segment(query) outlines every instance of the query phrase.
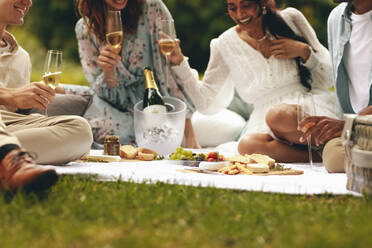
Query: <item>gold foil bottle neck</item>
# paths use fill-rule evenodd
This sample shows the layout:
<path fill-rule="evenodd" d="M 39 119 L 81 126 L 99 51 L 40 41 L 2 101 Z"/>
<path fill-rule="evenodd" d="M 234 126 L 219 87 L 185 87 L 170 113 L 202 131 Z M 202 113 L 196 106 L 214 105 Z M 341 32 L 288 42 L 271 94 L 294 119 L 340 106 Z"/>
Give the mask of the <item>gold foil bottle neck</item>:
<path fill-rule="evenodd" d="M 157 84 L 156 84 L 152 70 L 148 67 L 146 67 L 145 69 L 144 67 L 144 71 L 146 86 L 146 88 L 152 88 L 158 90 Z"/>

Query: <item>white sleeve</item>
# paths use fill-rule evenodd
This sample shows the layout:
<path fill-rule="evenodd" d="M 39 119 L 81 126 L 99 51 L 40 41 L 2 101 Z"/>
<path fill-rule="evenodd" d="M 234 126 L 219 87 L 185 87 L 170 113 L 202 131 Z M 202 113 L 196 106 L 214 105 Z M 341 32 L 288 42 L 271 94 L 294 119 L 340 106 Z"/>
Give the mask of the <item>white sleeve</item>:
<path fill-rule="evenodd" d="M 309 69 L 311 73 L 312 77 L 313 84 L 317 84 L 328 88 L 332 86 L 332 75 L 331 58 L 328 50 L 322 45 L 318 39 L 314 30 L 310 24 L 301 12 L 294 8 L 287 8 L 285 11 L 288 16 L 290 17 L 290 21 L 287 23 L 295 30 L 296 34 L 304 38 L 312 48 L 310 56 L 307 61 L 303 65 Z"/>
<path fill-rule="evenodd" d="M 213 114 L 227 107 L 230 103 L 233 97 L 234 91 L 234 85 L 228 81 L 229 67 L 225 62 L 220 50 L 218 49 L 217 40 L 212 40 L 211 45 L 211 55 L 206 72 L 205 72 L 203 81 L 200 81 L 197 71 L 193 69 L 191 69 L 187 59 L 184 59 L 180 65 L 176 66 L 172 66 L 172 70 L 180 80 L 180 82 L 194 103 L 198 111 L 204 114 Z"/>

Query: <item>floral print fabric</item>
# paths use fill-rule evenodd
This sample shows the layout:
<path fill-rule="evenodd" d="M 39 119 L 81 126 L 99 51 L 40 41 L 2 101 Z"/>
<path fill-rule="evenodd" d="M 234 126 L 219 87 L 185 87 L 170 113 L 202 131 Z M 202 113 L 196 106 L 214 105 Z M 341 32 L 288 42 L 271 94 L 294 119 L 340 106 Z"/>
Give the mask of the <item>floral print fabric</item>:
<path fill-rule="evenodd" d="M 103 142 L 105 135 L 112 134 L 119 135 L 122 144 L 135 143 L 133 123 L 133 108 L 136 103 L 143 99 L 145 88 L 145 80 L 143 70 L 144 67 L 150 66 L 153 70 L 159 89 L 164 96 L 171 95 L 179 98 L 185 101 L 188 105 L 190 111 L 194 110 L 192 103 L 186 95 L 182 87 L 176 83 L 179 80 L 170 72 L 168 84 L 165 83 L 165 61 L 159 50 L 158 41 L 158 31 L 156 23 L 158 19 L 172 19 L 171 15 L 162 1 L 158 0 L 146 0 L 143 5 L 143 12 L 138 24 L 137 31 L 134 35 L 125 33 L 121 54 L 123 59 L 118 63 L 116 69 L 118 85 L 110 89 L 103 80 L 103 73 L 97 62 L 100 51 L 106 45 L 104 42 L 98 41 L 94 34 L 88 32 L 87 26 L 82 18 L 77 22 L 75 30 L 78 41 L 80 58 L 85 75 L 93 90 L 93 92 L 86 87 L 70 87 L 65 85 L 65 88 L 68 93 L 79 94 L 85 94 L 90 91 L 94 94 L 93 101 L 84 116 L 89 122 L 92 127 L 95 143 L 94 147 L 99 148 Z"/>

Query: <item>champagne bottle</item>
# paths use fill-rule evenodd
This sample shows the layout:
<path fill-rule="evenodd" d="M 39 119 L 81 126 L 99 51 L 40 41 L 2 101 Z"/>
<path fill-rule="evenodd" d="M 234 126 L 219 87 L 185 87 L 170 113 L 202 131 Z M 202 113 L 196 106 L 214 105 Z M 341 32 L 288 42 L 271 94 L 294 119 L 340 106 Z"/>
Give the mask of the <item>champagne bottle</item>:
<path fill-rule="evenodd" d="M 156 83 L 154 77 L 153 73 L 150 67 L 145 67 L 144 70 L 145 80 L 146 84 L 146 88 L 143 100 L 143 109 L 144 113 L 145 113 L 149 112 L 154 114 L 161 113 L 166 113 L 166 107 L 164 102 L 162 96 L 159 91 Z"/>

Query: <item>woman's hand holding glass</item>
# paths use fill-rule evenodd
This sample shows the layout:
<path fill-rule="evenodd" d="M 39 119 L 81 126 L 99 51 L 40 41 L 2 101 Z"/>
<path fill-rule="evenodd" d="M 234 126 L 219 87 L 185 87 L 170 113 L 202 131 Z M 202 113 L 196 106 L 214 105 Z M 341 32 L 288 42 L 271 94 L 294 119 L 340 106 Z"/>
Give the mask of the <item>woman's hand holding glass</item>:
<path fill-rule="evenodd" d="M 159 37 L 158 44 L 159 44 L 161 53 L 165 56 L 166 60 L 165 71 L 166 69 L 165 76 L 165 83 L 167 87 L 168 85 L 169 71 L 168 66 L 169 68 L 169 58 L 172 54 L 176 48 L 177 44 L 176 39 L 176 35 L 174 25 L 174 21 L 171 19 L 162 19 L 157 21 L 157 25 Z"/>
<path fill-rule="evenodd" d="M 121 47 L 117 48 L 114 48 L 108 45 L 103 49 L 102 49 L 98 58 L 97 64 L 102 70 L 104 74 L 104 81 L 108 86 L 113 87 L 117 84 L 116 71 L 116 67 L 120 60 L 121 62 L 120 50 L 121 52 Z"/>
<path fill-rule="evenodd" d="M 168 59 L 170 63 L 174 65 L 178 65 L 181 64 L 184 58 L 184 56 L 180 47 L 180 40 L 176 38 L 175 41 L 175 46 L 172 52 L 167 54 L 162 49 L 160 50 L 163 56 L 164 56 Z M 160 39 L 158 43 L 160 47 L 160 40 L 163 38 L 163 39 L 167 39 L 168 36 L 165 34 L 161 32 L 159 32 L 159 35 Z"/>

